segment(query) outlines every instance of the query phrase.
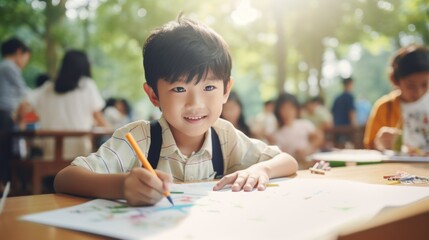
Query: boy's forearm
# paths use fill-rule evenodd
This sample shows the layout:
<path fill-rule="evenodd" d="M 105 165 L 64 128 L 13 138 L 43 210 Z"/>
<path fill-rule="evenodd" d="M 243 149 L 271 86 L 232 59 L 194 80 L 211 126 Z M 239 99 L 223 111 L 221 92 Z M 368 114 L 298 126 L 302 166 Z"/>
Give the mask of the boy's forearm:
<path fill-rule="evenodd" d="M 276 155 L 273 159 L 259 163 L 260 164 L 254 165 L 256 166 L 265 168 L 270 179 L 271 178 L 284 177 L 295 174 L 298 168 L 298 166 L 297 162 L 293 157 L 288 154 L 284 153 L 283 153 Z"/>
<path fill-rule="evenodd" d="M 100 174 L 91 172 L 81 167 L 75 166 L 68 166 L 57 174 L 54 183 L 55 191 L 59 193 L 65 193 L 89 197 L 113 199 L 123 199 L 123 185 L 126 174 Z"/>

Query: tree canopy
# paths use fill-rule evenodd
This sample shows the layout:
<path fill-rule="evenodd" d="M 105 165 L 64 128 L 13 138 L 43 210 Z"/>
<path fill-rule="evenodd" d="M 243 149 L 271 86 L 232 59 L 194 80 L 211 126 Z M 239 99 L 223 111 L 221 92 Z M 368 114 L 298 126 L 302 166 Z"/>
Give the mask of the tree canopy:
<path fill-rule="evenodd" d="M 146 38 L 154 28 L 175 19 L 181 11 L 188 17 L 204 22 L 222 35 L 230 46 L 233 62 L 234 87 L 244 99 L 247 115 L 252 115 L 260 110 L 262 100 L 273 98 L 280 92 L 287 91 L 294 93 L 303 101 L 310 96 L 320 94 L 326 97 L 328 103 L 340 90 L 339 77 L 351 75 L 355 78 L 355 94 L 373 101 L 391 89 L 387 76 L 387 67 L 392 52 L 401 46 L 413 43 L 429 45 L 429 6 L 426 0 L 271 0 L 264 1 L 250 0 L 214 0 L 210 1 L 184 0 L 151 1 L 131 0 L 20 0 L 14 1 L 0 0 L 0 41 L 12 36 L 21 37 L 32 49 L 32 59 L 23 74 L 29 86 L 33 86 L 33 80 L 39 73 L 46 72 L 54 79 L 61 59 L 66 49 L 74 48 L 86 50 L 91 58 L 94 78 L 104 97 L 119 96 L 125 97 L 137 106 L 149 106 L 141 88 L 145 80 L 142 62 L 142 46 Z M 146 109 L 139 110 L 146 115 Z"/>

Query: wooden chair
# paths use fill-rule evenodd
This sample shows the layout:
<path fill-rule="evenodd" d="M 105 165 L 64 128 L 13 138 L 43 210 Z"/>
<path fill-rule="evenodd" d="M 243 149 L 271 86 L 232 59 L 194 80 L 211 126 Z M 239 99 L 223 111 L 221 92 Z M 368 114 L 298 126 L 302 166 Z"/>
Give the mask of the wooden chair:
<path fill-rule="evenodd" d="M 53 161 L 48 161 L 40 157 L 32 158 L 28 157 L 22 158 L 18 156 L 11 160 L 11 180 L 12 194 L 17 195 L 24 195 L 29 193 L 26 189 L 22 190 L 22 186 L 26 186 L 30 181 L 32 184 L 31 194 L 41 194 L 43 191 L 43 179 L 46 177 L 55 175 L 62 169 L 70 164 L 71 159 L 64 159 L 63 154 L 64 139 L 68 137 L 78 137 L 89 136 L 92 141 L 92 145 L 94 152 L 97 145 L 96 140 L 103 136 L 112 135 L 112 131 L 61 131 L 39 130 L 37 131 L 21 131 L 12 133 L 12 138 L 29 140 L 39 138 L 54 138 L 54 149 L 55 149 Z"/>

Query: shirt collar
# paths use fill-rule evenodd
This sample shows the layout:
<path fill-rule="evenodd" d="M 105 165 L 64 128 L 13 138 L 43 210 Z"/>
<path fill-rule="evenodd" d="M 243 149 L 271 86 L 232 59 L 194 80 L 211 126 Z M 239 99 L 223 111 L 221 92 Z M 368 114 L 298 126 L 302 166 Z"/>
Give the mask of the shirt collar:
<path fill-rule="evenodd" d="M 162 115 L 158 121 L 160 123 L 162 130 L 162 146 L 160 154 L 160 156 L 169 156 L 174 153 L 178 153 L 180 152 L 175 141 L 169 126 L 163 115 Z M 199 154 L 205 152 L 207 152 L 212 158 L 212 149 L 211 130 L 210 130 L 206 132 L 204 142 L 201 148 L 195 153 Z"/>

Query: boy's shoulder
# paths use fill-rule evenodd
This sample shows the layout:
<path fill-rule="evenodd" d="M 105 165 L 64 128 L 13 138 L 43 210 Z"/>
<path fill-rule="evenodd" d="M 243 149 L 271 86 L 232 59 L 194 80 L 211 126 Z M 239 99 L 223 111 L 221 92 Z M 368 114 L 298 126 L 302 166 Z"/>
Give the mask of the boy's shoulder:
<path fill-rule="evenodd" d="M 218 120 L 216 120 L 212 127 L 213 127 L 215 131 L 219 134 L 219 133 L 227 131 L 235 130 L 235 126 L 234 128 L 233 124 L 226 120 L 221 118 L 218 118 Z"/>
<path fill-rule="evenodd" d="M 400 105 L 400 101 L 401 91 L 399 90 L 395 90 L 383 96 L 376 101 L 374 105 L 379 107 L 388 104 L 392 104 L 392 103 Z"/>
<path fill-rule="evenodd" d="M 139 132 L 143 133 L 147 135 L 151 131 L 147 131 L 150 129 L 150 121 L 144 120 L 137 120 L 126 124 L 123 126 L 115 130 L 115 135 L 124 135 L 124 137 L 126 133 L 130 132 L 134 133 Z"/>

